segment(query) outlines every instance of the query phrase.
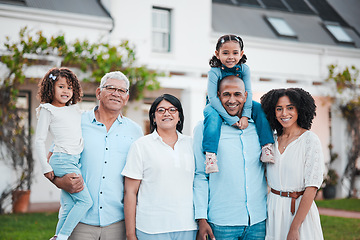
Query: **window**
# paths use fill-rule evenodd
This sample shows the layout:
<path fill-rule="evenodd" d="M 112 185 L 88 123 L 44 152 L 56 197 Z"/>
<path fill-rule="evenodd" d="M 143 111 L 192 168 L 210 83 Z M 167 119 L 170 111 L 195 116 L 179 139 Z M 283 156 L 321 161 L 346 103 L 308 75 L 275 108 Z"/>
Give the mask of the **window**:
<path fill-rule="evenodd" d="M 332 24 L 326 23 L 325 22 L 325 27 L 328 31 L 335 39 L 337 42 L 342 43 L 352 43 L 354 42 L 352 38 L 351 38 L 339 24 L 335 23 L 330 23 Z"/>
<path fill-rule="evenodd" d="M 31 123 L 31 93 L 30 91 L 20 90 L 19 93 L 16 103 L 16 107 L 18 110 L 18 112 L 20 119 L 19 125 L 25 129 L 26 131 L 26 135 L 29 136 L 31 135 L 31 127 L 30 129 Z"/>
<path fill-rule="evenodd" d="M 276 17 L 265 17 L 266 20 L 277 35 L 284 37 L 297 38 L 297 35 L 284 19 Z"/>
<path fill-rule="evenodd" d="M 170 21 L 171 17 L 169 9 L 158 8 L 154 7 L 152 13 L 152 47 L 153 51 L 158 52 L 169 52 L 170 50 Z"/>

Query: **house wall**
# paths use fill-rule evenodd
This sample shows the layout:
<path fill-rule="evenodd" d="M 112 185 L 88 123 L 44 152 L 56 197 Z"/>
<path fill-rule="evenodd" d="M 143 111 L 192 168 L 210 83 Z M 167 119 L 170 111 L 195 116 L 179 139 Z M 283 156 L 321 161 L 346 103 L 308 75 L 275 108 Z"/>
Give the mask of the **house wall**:
<path fill-rule="evenodd" d="M 138 64 L 146 64 L 149 68 L 164 72 L 167 76 L 160 78 L 162 89 L 147 94 L 148 99 L 153 99 L 165 92 L 170 92 L 181 99 L 185 115 L 184 133 L 190 136 L 197 122 L 203 119 L 202 110 L 205 105 L 206 87 L 207 83 L 206 74 L 209 68 L 208 61 L 213 54 L 218 37 L 229 32 L 213 32 L 211 24 L 211 0 L 205 0 L 194 1 L 144 0 L 126 1 L 122 0 L 103 0 L 102 2 L 113 17 L 114 27 L 111 33 L 112 24 L 109 19 L 13 6 L 0 4 L 0 42 L 3 42 L 6 36 L 16 39 L 21 28 L 27 25 L 30 29 L 41 30 L 47 36 L 60 33 L 65 33 L 66 39 L 71 41 L 77 38 L 99 41 L 99 38 L 118 44 L 122 39 L 128 39 L 136 48 Z M 342 66 L 356 65 L 360 69 L 360 49 L 329 46 L 318 44 L 305 44 L 294 41 L 265 39 L 239 34 L 245 42 L 245 52 L 249 58 L 247 63 L 251 69 L 251 77 L 254 99 L 257 100 L 270 89 L 289 87 L 302 87 L 313 95 L 317 104 L 317 114 L 312 129 L 320 137 L 326 162 L 329 158 L 328 145 L 330 141 L 330 128 L 329 109 L 331 104 L 327 97 L 334 92 L 324 80 L 327 76 L 327 65 L 332 64 L 338 64 Z M 172 9 L 171 53 L 154 53 L 151 49 L 151 10 L 153 6 Z M 50 202 L 59 200 L 59 191 L 41 175 L 39 166 L 36 164 L 34 182 L 32 187 L 31 202 Z M 345 159 L 348 142 L 345 134 L 344 127 L 338 128 L 345 125 L 340 118 L 333 119 L 331 124 L 336 126 L 336 132 L 333 125 L 332 141 L 340 155 L 341 159 Z M 147 118 L 146 106 L 141 102 L 134 102 L 129 104 L 126 110 L 126 116 L 136 121 L 143 126 L 144 132 Z M 35 85 L 23 85 L 34 93 L 32 104 L 32 128 L 36 128 L 35 108 L 39 105 L 35 95 L 37 89 Z M 50 66 L 45 66 L 34 69 L 28 72 L 28 76 L 41 78 Z M 1 185 L 6 175 L 0 174 L 0 190 L 5 185 Z M 87 91 L 91 93 L 95 89 L 90 87 Z M 342 168 L 344 164 L 340 162 L 338 167 Z M 338 197 L 343 196 L 341 192 Z"/>

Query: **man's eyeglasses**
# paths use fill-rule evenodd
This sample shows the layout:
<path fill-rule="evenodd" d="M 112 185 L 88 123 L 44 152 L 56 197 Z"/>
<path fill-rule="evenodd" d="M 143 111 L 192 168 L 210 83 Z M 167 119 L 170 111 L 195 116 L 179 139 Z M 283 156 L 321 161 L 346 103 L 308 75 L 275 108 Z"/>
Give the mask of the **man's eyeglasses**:
<path fill-rule="evenodd" d="M 179 110 L 175 107 L 166 108 L 162 107 L 160 107 L 156 109 L 156 112 L 160 114 L 165 114 L 166 110 L 167 111 L 171 114 L 174 114 Z"/>
<path fill-rule="evenodd" d="M 118 92 L 121 95 L 125 95 L 127 94 L 129 90 L 127 89 L 121 88 L 117 88 L 111 85 L 108 85 L 101 87 L 105 89 L 109 92 L 112 93 Z"/>

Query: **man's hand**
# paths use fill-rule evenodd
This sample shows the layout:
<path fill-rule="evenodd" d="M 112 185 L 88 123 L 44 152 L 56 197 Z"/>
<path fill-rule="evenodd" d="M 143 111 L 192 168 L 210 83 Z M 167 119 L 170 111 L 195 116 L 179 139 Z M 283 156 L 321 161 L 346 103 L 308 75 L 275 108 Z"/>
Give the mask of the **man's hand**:
<path fill-rule="evenodd" d="M 53 182 L 57 187 L 66 191 L 67 192 L 72 193 L 76 193 L 82 191 L 84 188 L 84 184 L 82 176 L 75 173 L 71 173 L 67 174 L 62 177 L 56 177 L 53 181 Z"/>
<path fill-rule="evenodd" d="M 198 222 L 199 228 L 198 233 L 197 240 L 206 240 L 208 239 L 207 236 L 212 240 L 215 240 L 215 238 L 213 234 L 212 230 L 209 224 L 208 224 L 206 219 L 199 219 Z"/>
<path fill-rule="evenodd" d="M 48 172 L 43 175 L 51 181 L 53 181 L 55 176 L 53 171 L 49 172 Z"/>

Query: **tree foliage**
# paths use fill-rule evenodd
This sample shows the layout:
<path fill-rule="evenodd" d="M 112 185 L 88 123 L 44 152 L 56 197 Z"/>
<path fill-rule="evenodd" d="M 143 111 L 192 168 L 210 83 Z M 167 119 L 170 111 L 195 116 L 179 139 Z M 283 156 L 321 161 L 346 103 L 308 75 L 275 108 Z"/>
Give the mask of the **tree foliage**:
<path fill-rule="evenodd" d="M 150 70 L 145 66 L 137 66 L 135 50 L 130 45 L 128 41 L 123 41 L 117 45 L 112 45 L 108 43 L 91 43 L 86 40 L 77 40 L 72 43 L 66 43 L 64 35 L 52 36 L 47 39 L 41 31 L 34 33 L 24 27 L 19 33 L 19 38 L 13 43 L 8 36 L 2 47 L 4 50 L 0 57 L 2 66 L 6 65 L 6 71 L 3 71 L 0 79 L 0 156 L 5 162 L 10 163 L 19 174 L 18 178 L 13 186 L 9 186 L 0 196 L 0 213 L 3 208 L 3 201 L 15 189 L 30 189 L 33 169 L 34 166 L 31 148 L 31 138 L 29 129 L 22 122 L 22 118 L 19 110 L 16 106 L 20 85 L 23 84 L 26 78 L 26 71 L 30 66 L 39 65 L 47 65 L 52 64 L 58 67 L 63 66 L 77 68 L 89 76 L 80 80 L 85 81 L 91 81 L 100 82 L 102 76 L 111 71 L 122 71 L 129 79 L 131 85 L 130 94 L 130 100 L 141 99 L 145 90 L 156 90 L 161 86 L 156 78 L 162 74 Z"/>
<path fill-rule="evenodd" d="M 343 70 L 340 70 L 338 66 L 334 65 L 329 65 L 329 75 L 327 80 L 335 83 L 336 89 L 335 99 L 335 103 L 338 104 L 340 110 L 343 116 L 347 123 L 347 129 L 352 141 L 352 145 L 350 147 L 348 151 L 348 159 L 347 164 L 345 168 L 342 180 L 347 179 L 350 183 L 350 187 L 348 193 L 348 197 L 353 197 L 354 193 L 355 183 L 355 177 L 357 173 L 356 162 L 360 157 L 360 87 L 357 81 L 359 76 L 359 70 L 355 66 L 347 67 Z"/>

